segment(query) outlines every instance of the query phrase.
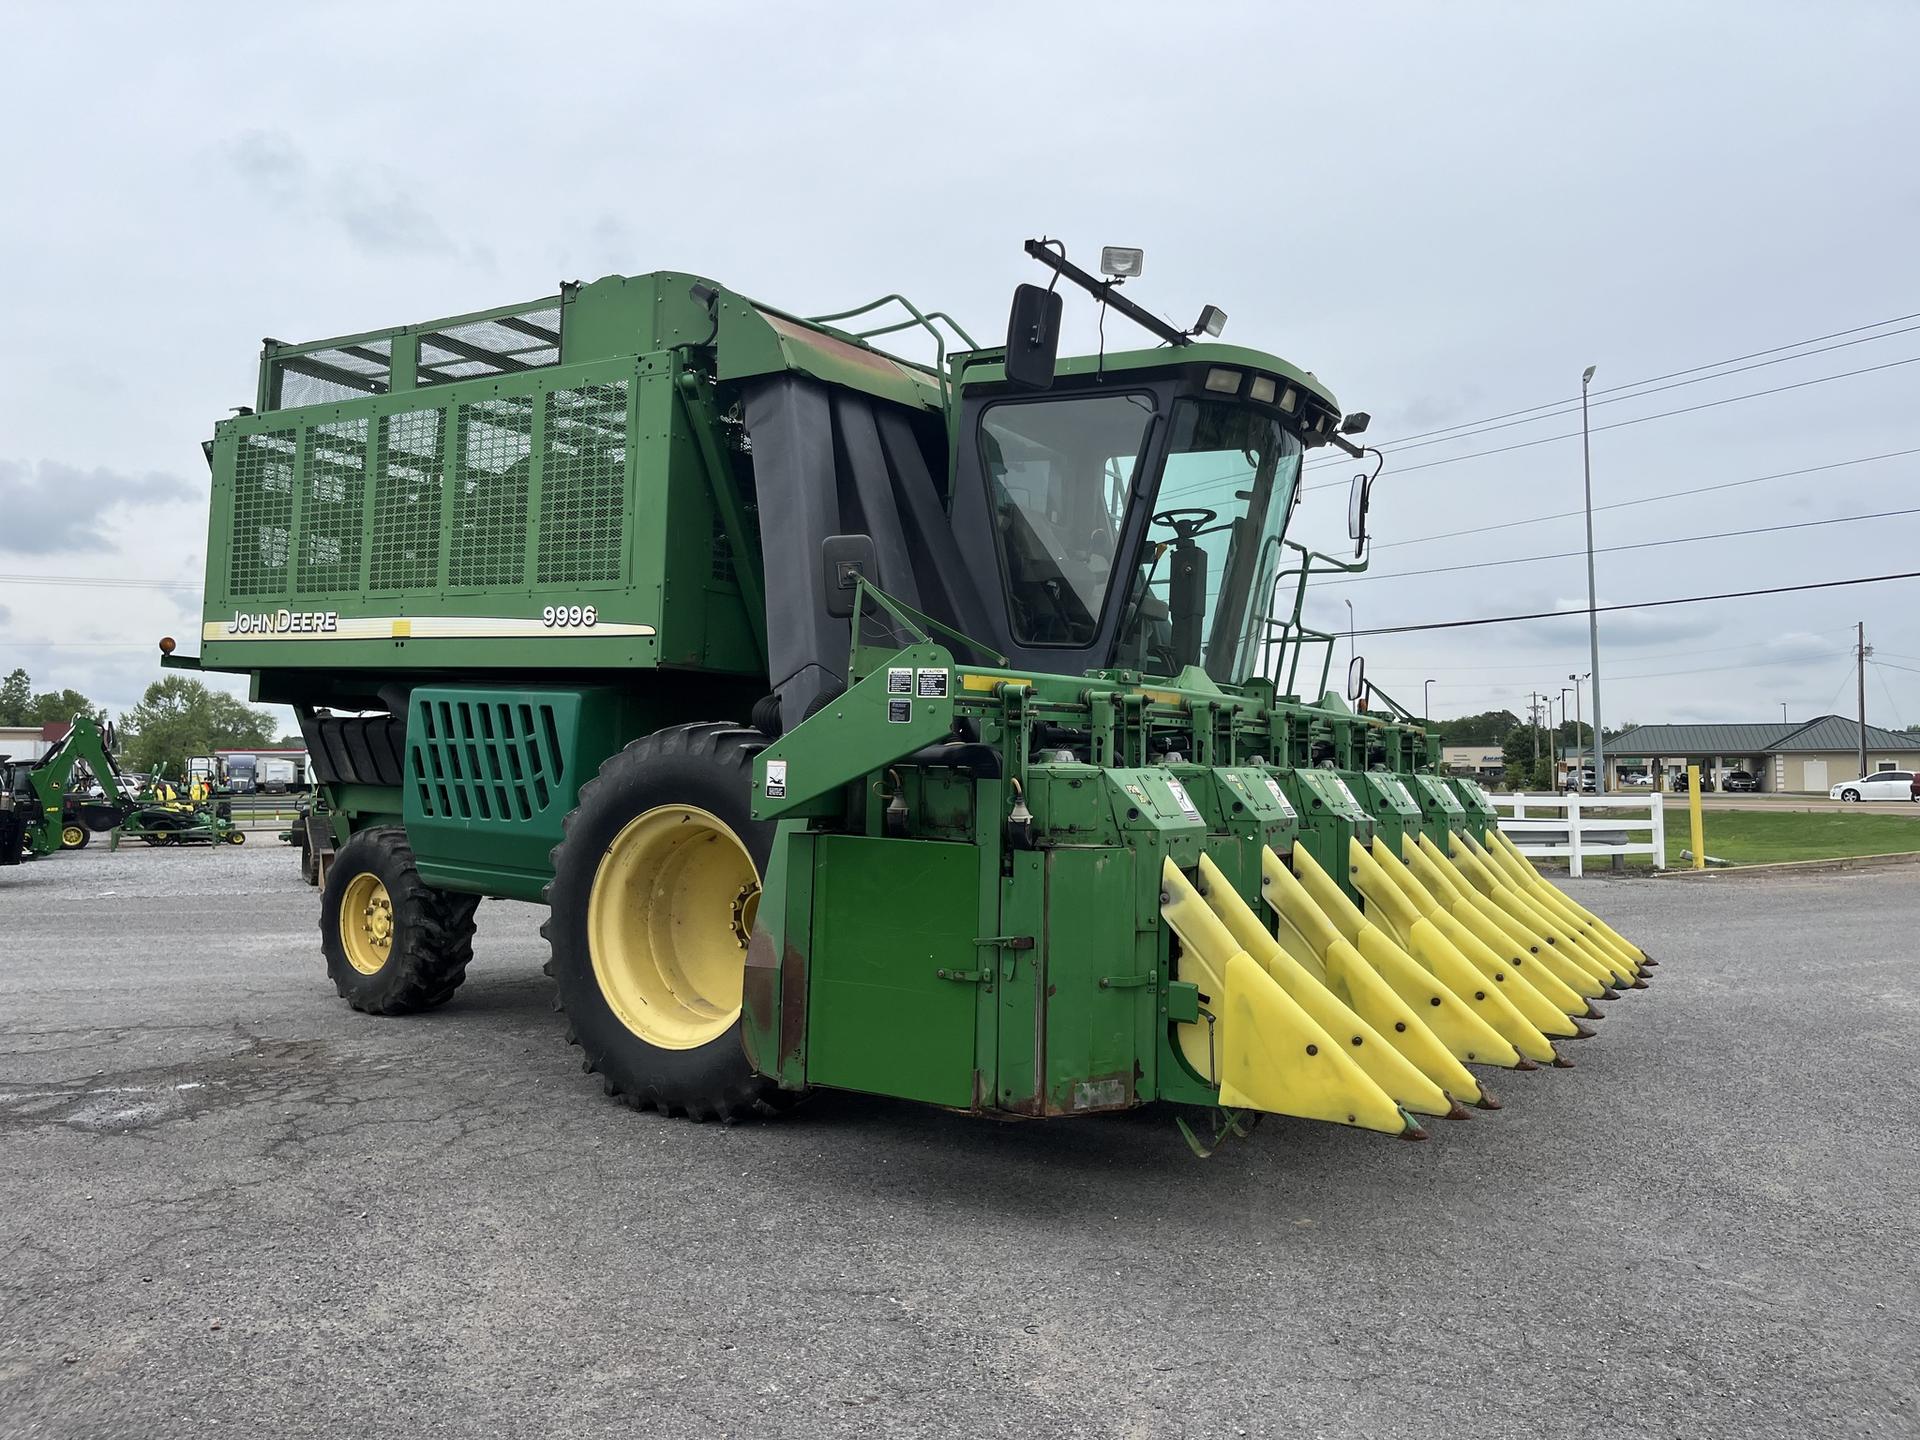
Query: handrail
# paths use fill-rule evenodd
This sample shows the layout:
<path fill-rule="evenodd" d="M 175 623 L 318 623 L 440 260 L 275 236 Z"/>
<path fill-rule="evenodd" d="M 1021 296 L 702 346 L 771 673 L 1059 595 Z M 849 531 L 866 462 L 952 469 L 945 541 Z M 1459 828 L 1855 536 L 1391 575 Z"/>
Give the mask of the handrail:
<path fill-rule="evenodd" d="M 908 312 L 912 319 L 860 331 L 847 330 L 854 339 L 862 341 L 912 328 L 924 328 L 933 338 L 936 345 L 936 369 L 944 412 L 951 409 L 951 399 L 947 365 L 947 340 L 934 322 L 941 321 L 970 349 L 977 349 L 978 345 L 962 326 L 944 311 L 923 312 L 898 292 L 850 309 L 822 315 L 803 317 L 807 323 L 823 326 L 867 314 L 890 304 L 898 304 Z"/>

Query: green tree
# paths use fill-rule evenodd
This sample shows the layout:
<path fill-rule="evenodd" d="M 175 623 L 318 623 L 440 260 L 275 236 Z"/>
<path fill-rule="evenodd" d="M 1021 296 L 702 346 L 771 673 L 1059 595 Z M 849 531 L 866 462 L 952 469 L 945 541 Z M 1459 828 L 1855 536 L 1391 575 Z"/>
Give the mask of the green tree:
<path fill-rule="evenodd" d="M 175 775 L 182 773 L 188 756 L 208 754 L 217 749 L 270 746 L 275 730 L 271 713 L 253 709 L 228 694 L 211 689 L 195 678 L 175 675 L 150 684 L 139 705 L 122 716 L 123 752 L 133 769 L 149 772 L 162 768 Z"/>
<path fill-rule="evenodd" d="M 68 688 L 55 692 L 45 692 L 34 695 L 26 708 L 25 724 L 44 724 L 69 721 L 83 713 L 98 721 L 105 721 L 105 711 L 79 692 Z"/>
<path fill-rule="evenodd" d="M 30 675 L 22 668 L 14 668 L 0 684 L 0 725 L 33 726 L 69 721 L 79 714 L 86 714 L 98 721 L 105 721 L 105 711 L 79 692 L 70 688 L 38 693 L 32 693 Z"/>
<path fill-rule="evenodd" d="M 0 725 L 20 725 L 28 723 L 25 717 L 32 700 L 31 683 L 27 672 L 21 668 L 14 668 L 0 684 Z"/>
<path fill-rule="evenodd" d="M 1509 710 L 1495 710 L 1437 722 L 1444 745 L 1489 745 L 1502 743 L 1510 732 L 1523 727 L 1520 718 Z"/>

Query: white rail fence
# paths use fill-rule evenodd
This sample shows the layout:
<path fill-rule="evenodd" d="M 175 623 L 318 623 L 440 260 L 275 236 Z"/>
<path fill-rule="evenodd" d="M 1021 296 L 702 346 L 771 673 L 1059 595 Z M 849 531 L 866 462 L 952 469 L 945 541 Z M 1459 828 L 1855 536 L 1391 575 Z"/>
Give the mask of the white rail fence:
<path fill-rule="evenodd" d="M 1585 858 L 1648 854 L 1655 869 L 1667 869 L 1663 795 L 1657 792 L 1635 795 L 1551 794 L 1496 794 L 1489 797 L 1501 815 L 1500 828 L 1527 856 L 1566 857 L 1572 877 L 1582 875 Z"/>

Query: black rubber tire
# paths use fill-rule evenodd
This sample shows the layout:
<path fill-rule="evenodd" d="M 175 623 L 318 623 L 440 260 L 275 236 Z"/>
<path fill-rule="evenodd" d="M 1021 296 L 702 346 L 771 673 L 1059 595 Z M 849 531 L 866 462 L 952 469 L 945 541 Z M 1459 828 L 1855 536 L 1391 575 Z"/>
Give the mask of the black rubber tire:
<path fill-rule="evenodd" d="M 769 742 L 763 733 L 730 723 L 705 723 L 669 728 L 633 742 L 605 762 L 594 779 L 583 785 L 552 857 L 556 876 L 545 891 L 551 914 L 542 929 L 552 952 L 546 968 L 558 986 L 556 1006 L 568 1016 L 568 1041 L 583 1049 L 583 1070 L 601 1074 L 605 1091 L 628 1105 L 697 1120 L 729 1122 L 778 1114 L 798 1098 L 755 1072 L 743 1048 L 740 1020 L 709 1043 L 687 1051 L 654 1047 L 628 1028 L 608 1005 L 595 979 L 588 938 L 588 901 L 598 868 L 614 839 L 632 819 L 666 803 L 698 806 L 730 825 L 763 877 L 774 837 L 775 825 L 750 819 L 754 756 Z"/>
<path fill-rule="evenodd" d="M 319 924 L 326 967 L 339 995 L 355 1009 L 378 1016 L 415 1013 L 442 1005 L 462 983 L 471 958 L 478 897 L 444 892 L 422 882 L 403 827 L 380 827 L 355 833 L 335 856 L 322 891 Z M 377 875 L 387 891 L 394 910 L 394 939 L 387 962 L 373 975 L 361 973 L 349 960 L 340 934 L 339 909 L 351 880 L 368 871 Z"/>
<path fill-rule="evenodd" d="M 76 821 L 64 824 L 62 830 L 62 848 L 70 850 L 85 848 L 90 844 L 92 832 L 85 824 Z M 71 832 L 77 832 L 79 838 L 71 843 L 67 842 L 67 835 Z"/>

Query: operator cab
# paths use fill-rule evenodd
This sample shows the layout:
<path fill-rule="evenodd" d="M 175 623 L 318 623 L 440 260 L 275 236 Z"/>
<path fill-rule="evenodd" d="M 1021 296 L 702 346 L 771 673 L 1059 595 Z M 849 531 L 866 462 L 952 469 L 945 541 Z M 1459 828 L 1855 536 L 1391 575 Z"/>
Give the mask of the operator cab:
<path fill-rule="evenodd" d="M 1218 684 L 1236 684 L 1254 674 L 1273 605 L 1285 527 L 1297 497 L 1302 459 L 1338 423 L 1337 407 L 1312 380 L 1274 357 L 1226 346 L 1198 345 L 1062 360 L 1052 387 L 1039 395 L 1007 382 L 997 356 L 961 365 L 953 522 L 964 551 L 997 557 L 999 576 L 977 575 L 982 591 L 1003 597 L 1005 628 L 1001 644 L 1016 665 L 1063 673 L 1116 668 L 1171 678 L 1197 666 Z"/>
<path fill-rule="evenodd" d="M 1305 451 L 1330 442 L 1357 456 L 1360 450 L 1342 438 L 1339 406 L 1314 377 L 1269 354 L 1195 339 L 1220 335 L 1226 314 L 1208 305 L 1191 331 L 1180 331 L 1118 292 L 1142 271 L 1141 251 L 1110 248 L 1102 252 L 1103 281 L 1071 264 L 1058 241 L 1028 241 L 1026 252 L 1055 273 L 1054 284 L 1017 288 L 1004 349 L 965 354 L 958 363 L 951 522 L 962 554 L 996 557 L 999 574 L 974 576 L 1001 626 L 995 639 L 1015 666 L 1061 673 L 1122 669 L 1175 680 L 1195 668 L 1219 685 L 1235 685 L 1258 674 L 1273 614 L 1285 528 L 1297 499 Z M 1062 277 L 1142 326 L 1163 342 L 1155 349 L 1057 359 Z M 1344 428 L 1358 434 L 1366 417 L 1355 415 Z"/>

